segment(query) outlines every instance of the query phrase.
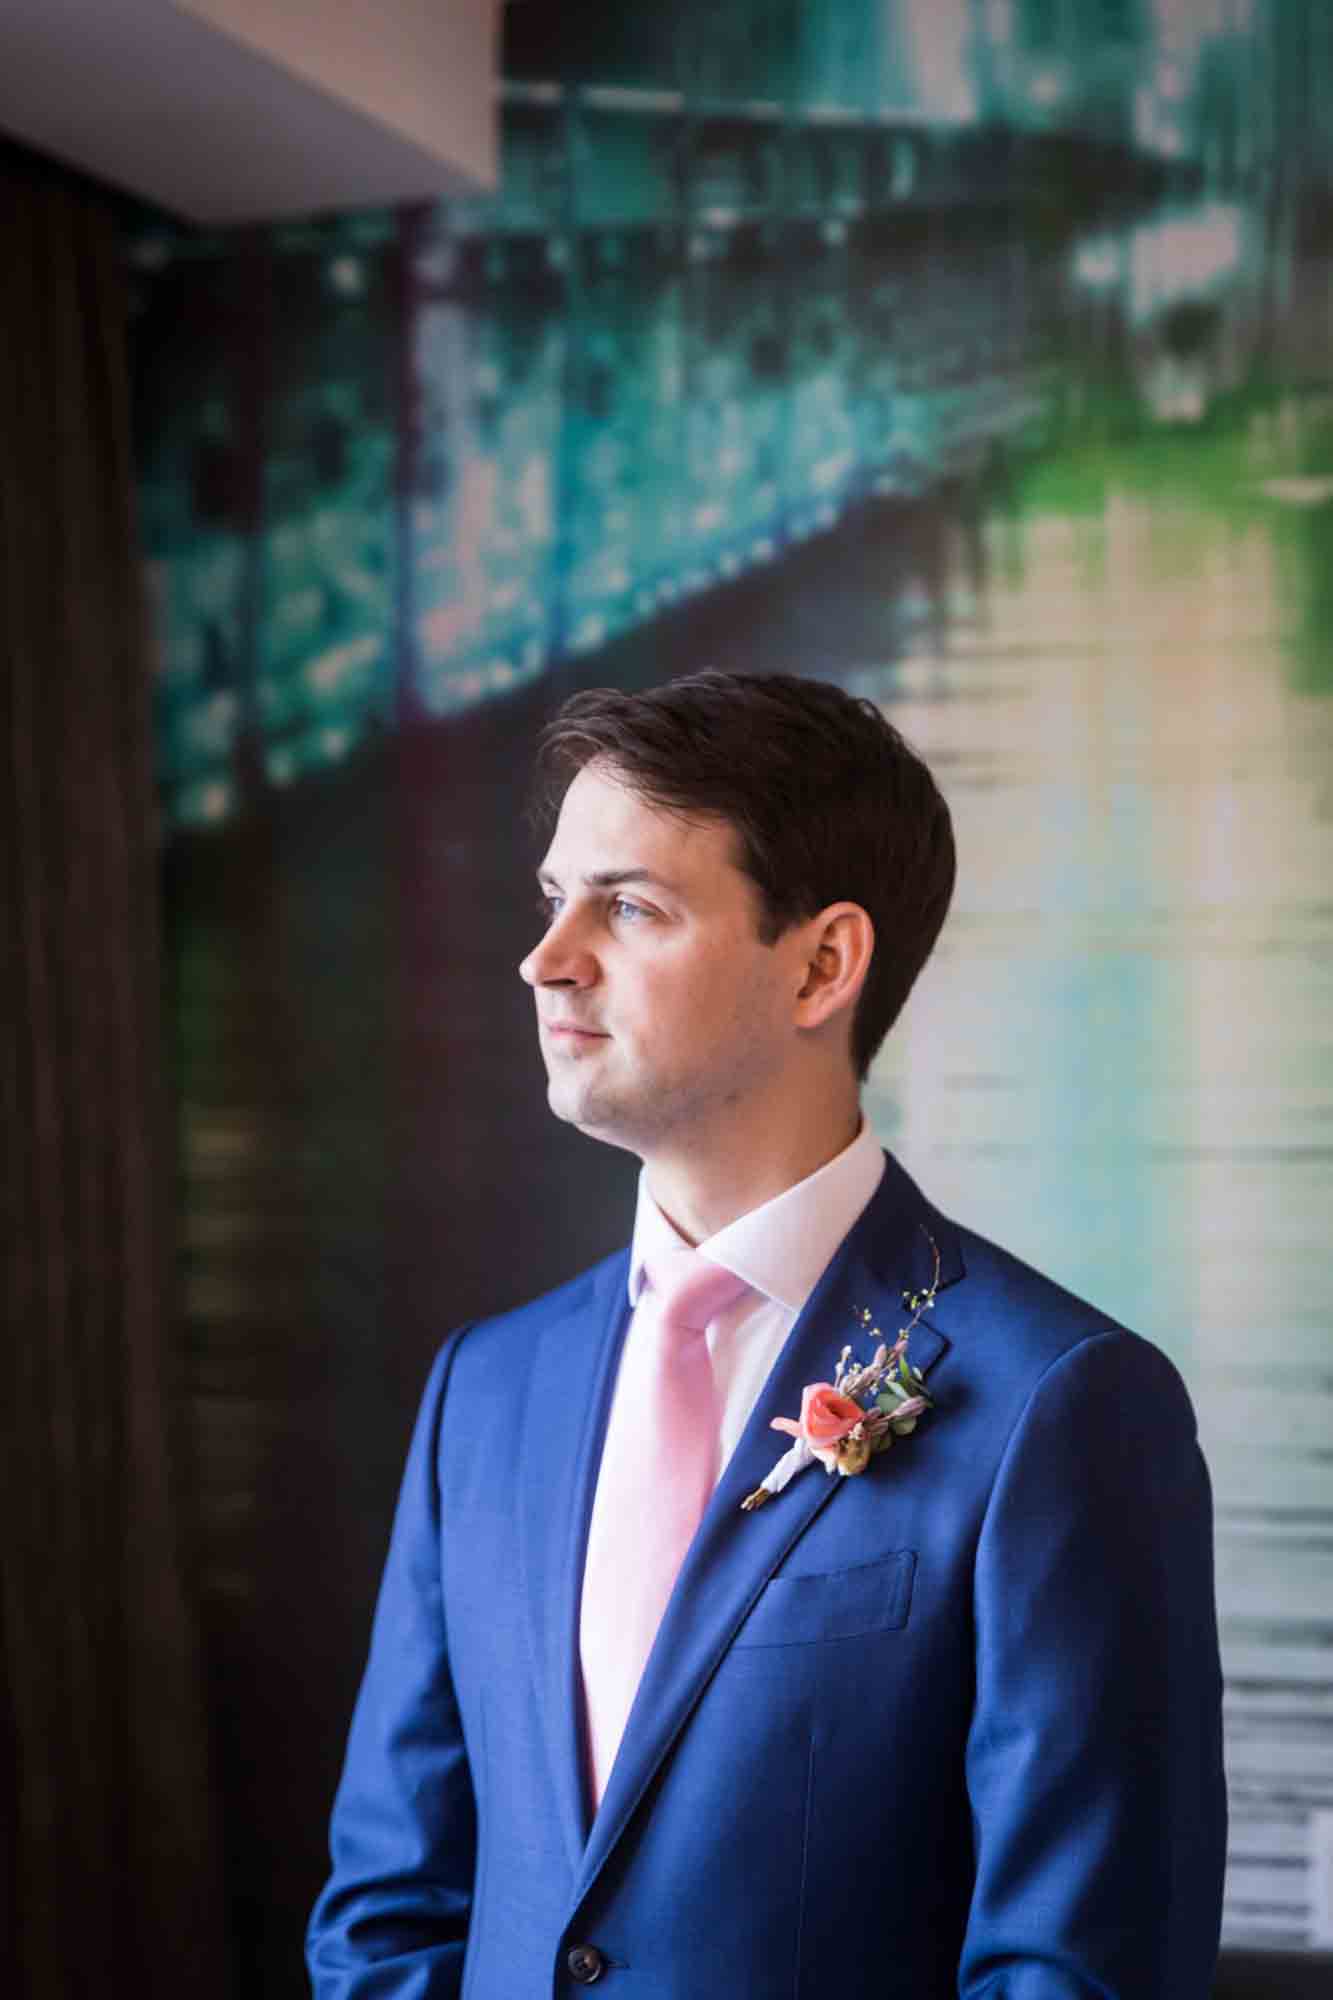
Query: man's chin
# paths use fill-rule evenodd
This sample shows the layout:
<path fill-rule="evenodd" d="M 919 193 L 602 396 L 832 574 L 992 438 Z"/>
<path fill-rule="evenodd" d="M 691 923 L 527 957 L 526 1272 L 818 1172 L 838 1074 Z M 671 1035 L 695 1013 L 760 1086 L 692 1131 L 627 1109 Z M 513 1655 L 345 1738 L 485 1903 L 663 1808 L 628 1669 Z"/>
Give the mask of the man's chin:
<path fill-rule="evenodd" d="M 548 1078 L 547 1098 L 549 1109 L 559 1119 L 583 1128 L 591 1107 L 587 1090 L 580 1088 L 568 1078 L 556 1073 Z"/>
<path fill-rule="evenodd" d="M 567 1080 L 553 1076 L 548 1083 L 548 1104 L 552 1114 L 596 1141 L 634 1151 L 638 1151 L 622 1109 L 595 1092 L 570 1088 Z"/>

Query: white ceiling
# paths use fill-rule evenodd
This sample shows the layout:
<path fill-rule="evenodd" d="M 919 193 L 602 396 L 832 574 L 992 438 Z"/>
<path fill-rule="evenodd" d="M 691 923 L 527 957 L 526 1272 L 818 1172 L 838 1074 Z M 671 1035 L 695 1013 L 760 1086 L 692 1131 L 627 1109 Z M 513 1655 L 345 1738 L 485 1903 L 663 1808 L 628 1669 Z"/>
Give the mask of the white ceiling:
<path fill-rule="evenodd" d="M 0 0 L 0 131 L 193 222 L 229 224 L 430 198 L 493 184 L 499 0 Z"/>

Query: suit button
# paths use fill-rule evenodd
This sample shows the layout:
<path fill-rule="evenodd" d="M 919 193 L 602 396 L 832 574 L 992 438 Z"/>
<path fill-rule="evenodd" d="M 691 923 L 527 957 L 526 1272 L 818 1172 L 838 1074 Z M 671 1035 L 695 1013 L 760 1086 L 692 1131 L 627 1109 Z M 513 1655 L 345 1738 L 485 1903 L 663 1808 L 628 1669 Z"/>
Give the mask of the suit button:
<path fill-rule="evenodd" d="M 605 1968 L 604 1956 L 595 1946 L 584 1944 L 573 1947 L 568 1953 L 566 1960 L 567 1969 L 574 1980 L 581 1984 L 590 1985 L 600 1978 Z"/>

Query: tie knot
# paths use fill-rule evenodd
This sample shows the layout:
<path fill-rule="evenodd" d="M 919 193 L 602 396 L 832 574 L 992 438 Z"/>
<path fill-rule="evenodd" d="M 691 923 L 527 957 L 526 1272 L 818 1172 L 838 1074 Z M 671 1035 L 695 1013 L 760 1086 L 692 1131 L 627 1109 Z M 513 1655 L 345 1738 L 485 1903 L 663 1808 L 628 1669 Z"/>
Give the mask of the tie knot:
<path fill-rule="evenodd" d="M 663 1323 L 673 1329 L 701 1331 L 751 1288 L 748 1282 L 695 1250 L 667 1252 L 648 1261 L 645 1271 L 654 1292 L 660 1300 Z"/>

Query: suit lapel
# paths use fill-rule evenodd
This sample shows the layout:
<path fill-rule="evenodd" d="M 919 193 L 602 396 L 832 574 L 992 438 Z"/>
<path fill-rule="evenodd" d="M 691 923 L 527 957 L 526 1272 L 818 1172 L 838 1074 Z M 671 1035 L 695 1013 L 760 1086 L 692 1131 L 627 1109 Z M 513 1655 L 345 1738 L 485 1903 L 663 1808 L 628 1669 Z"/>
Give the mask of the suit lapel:
<path fill-rule="evenodd" d="M 865 1336 L 856 1337 L 861 1308 L 868 1308 L 888 1339 L 908 1320 L 902 1294 L 927 1290 L 934 1270 L 932 1242 L 940 1247 L 940 1291 L 963 1275 L 957 1243 L 948 1225 L 930 1208 L 891 1157 L 878 1191 L 821 1278 L 783 1348 L 691 1544 L 659 1629 L 582 1861 L 575 1900 L 586 1894 L 760 1591 L 804 1530 L 845 1481 L 811 1465 L 768 1505 L 746 1515 L 740 1502 L 769 1473 L 785 1442 L 770 1426 L 774 1415 L 799 1415 L 803 1387 L 811 1381 L 829 1380 L 844 1343 L 869 1358 Z M 923 1318 L 911 1336 L 910 1357 L 923 1374 L 937 1361 L 949 1343 Z"/>
<path fill-rule="evenodd" d="M 543 1329 L 534 1362 L 521 1446 L 518 1553 L 558 1812 L 574 1873 L 582 1863 L 587 1827 L 587 1792 L 582 1735 L 582 1698 L 578 1642 L 579 1597 L 592 1499 L 619 1354 L 629 1316 L 626 1286 L 628 1253 L 610 1259 L 591 1275 L 592 1296 L 576 1302 Z"/>

